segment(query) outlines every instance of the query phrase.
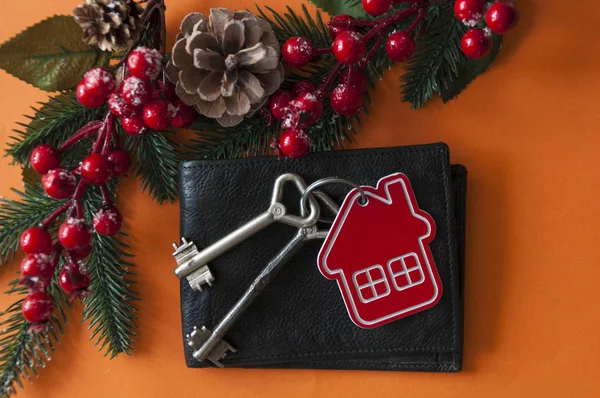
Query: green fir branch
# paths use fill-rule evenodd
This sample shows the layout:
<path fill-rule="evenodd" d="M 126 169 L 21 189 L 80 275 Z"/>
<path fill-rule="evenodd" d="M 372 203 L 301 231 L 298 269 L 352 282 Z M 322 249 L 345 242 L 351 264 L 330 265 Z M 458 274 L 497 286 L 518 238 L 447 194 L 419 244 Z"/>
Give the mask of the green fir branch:
<path fill-rule="evenodd" d="M 147 192 L 159 203 L 176 200 L 177 193 L 178 166 L 180 158 L 178 151 L 178 146 L 166 137 L 174 134 L 168 131 L 155 132 L 151 131 L 143 135 L 134 137 L 126 135 L 125 146 L 129 153 L 134 159 L 133 174 L 140 178 L 142 189 Z"/>
<path fill-rule="evenodd" d="M 51 284 L 48 293 L 53 297 L 55 304 L 54 314 L 45 329 L 36 333 L 28 332 L 31 325 L 22 315 L 21 305 L 29 290 L 24 286 L 20 285 L 17 279 L 10 283 L 10 289 L 5 293 L 16 295 L 20 297 L 17 301 L 7 308 L 0 316 L 0 397 L 7 397 L 17 392 L 17 386 L 23 388 L 23 380 L 31 382 L 33 377 L 38 377 L 38 368 L 43 368 L 50 359 L 55 347 L 63 333 L 63 326 L 67 321 L 65 311 L 68 304 L 64 295 L 56 283 Z M 55 281 L 58 274 L 58 268 L 55 274 Z"/>
<path fill-rule="evenodd" d="M 83 299 L 84 305 L 83 321 L 89 321 L 89 328 L 92 332 L 91 339 L 95 339 L 100 350 L 104 350 L 106 355 L 113 358 L 122 353 L 130 355 L 132 350 L 137 309 L 130 302 L 138 299 L 138 295 L 129 287 L 135 283 L 134 275 L 130 270 L 133 266 L 128 259 L 132 256 L 129 252 L 129 246 L 122 242 L 122 238 L 127 235 L 121 233 L 113 237 L 106 237 L 94 233 L 93 249 L 87 262 L 87 268 L 91 279 L 90 292 L 88 296 Z"/>
<path fill-rule="evenodd" d="M 460 64 L 466 61 L 460 47 L 461 38 L 467 28 L 454 16 L 452 3 L 445 2 L 433 6 L 428 10 L 426 18 L 426 28 L 424 34 L 418 38 L 416 52 L 406 64 L 406 72 L 402 77 L 403 100 L 411 103 L 413 108 L 420 108 L 434 96 L 450 85 L 453 79 L 457 76 Z"/>
<path fill-rule="evenodd" d="M 87 108 L 79 104 L 73 92 L 66 92 L 51 98 L 38 109 L 32 108 L 35 114 L 27 117 L 31 121 L 27 124 L 19 123 L 21 129 L 14 131 L 17 135 L 10 137 L 13 141 L 8 143 L 7 155 L 13 156 L 13 163 L 28 166 L 30 152 L 38 145 L 44 143 L 57 147 L 66 139 L 90 121 L 95 120 L 100 120 L 107 111 L 106 107 L 94 109 Z M 63 154 L 63 162 L 66 167 L 81 160 L 91 144 L 89 140 L 85 140 Z"/>
<path fill-rule="evenodd" d="M 12 190 L 19 196 L 19 200 L 0 199 L 0 264 L 6 265 L 11 261 L 19 247 L 19 239 L 22 232 L 26 229 L 38 224 L 64 203 L 64 201 L 60 201 L 50 198 L 44 194 L 41 188 L 26 185 L 24 191 Z"/>

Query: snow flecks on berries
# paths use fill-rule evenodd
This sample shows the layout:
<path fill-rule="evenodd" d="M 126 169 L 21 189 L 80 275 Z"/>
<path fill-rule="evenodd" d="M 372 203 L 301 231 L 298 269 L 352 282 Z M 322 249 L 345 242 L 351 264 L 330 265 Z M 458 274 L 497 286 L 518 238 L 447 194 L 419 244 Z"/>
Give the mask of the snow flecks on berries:
<path fill-rule="evenodd" d="M 90 70 L 85 74 L 84 79 L 86 84 L 96 86 L 100 84 L 107 85 L 107 89 L 111 91 L 115 89 L 116 85 L 116 81 L 114 75 L 109 71 L 103 68 L 98 67 Z"/>
<path fill-rule="evenodd" d="M 127 97 L 129 103 L 135 106 L 140 106 L 144 105 L 148 97 L 152 93 L 149 93 L 147 88 L 148 86 L 147 82 L 137 77 L 133 76 L 130 76 L 124 80 L 122 89 L 123 97 Z"/>

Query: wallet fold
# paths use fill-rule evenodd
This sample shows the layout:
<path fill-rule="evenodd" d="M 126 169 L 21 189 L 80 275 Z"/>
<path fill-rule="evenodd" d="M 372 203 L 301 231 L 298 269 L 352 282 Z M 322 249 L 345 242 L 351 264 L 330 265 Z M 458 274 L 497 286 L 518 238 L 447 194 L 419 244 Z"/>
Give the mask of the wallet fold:
<path fill-rule="evenodd" d="M 299 174 L 308 184 L 325 177 L 335 176 L 373 187 L 380 178 L 401 171 L 410 179 L 419 207 L 431 215 L 436 224 L 436 237 L 430 245 L 443 286 L 442 298 L 433 308 L 373 329 L 362 329 L 351 322 L 336 283 L 321 276 L 317 266 L 317 254 L 324 241 L 310 241 L 287 264 L 251 305 L 227 335 L 226 341 L 238 350 L 221 361 L 226 367 L 403 370 L 458 372 L 462 368 L 464 251 L 467 170 L 463 166 L 450 164 L 449 149 L 444 143 L 428 145 L 330 152 L 311 154 L 300 160 L 279 160 L 274 157 L 230 160 L 200 160 L 182 163 L 180 176 L 181 236 L 193 241 L 201 250 L 267 209 L 275 180 L 279 175 L 289 172 Z M 212 363 L 195 361 L 184 337 L 196 326 L 212 329 L 230 309 L 266 264 L 298 231 L 293 227 L 275 223 L 208 264 L 215 278 L 214 284 L 200 292 L 193 291 L 185 278 L 181 280 L 181 306 L 184 347 L 187 366 L 195 368 L 212 367 Z M 338 185 L 328 185 L 322 189 L 340 204 L 350 188 Z M 285 191 L 283 200 L 291 212 L 297 212 L 299 194 L 291 189 Z"/>

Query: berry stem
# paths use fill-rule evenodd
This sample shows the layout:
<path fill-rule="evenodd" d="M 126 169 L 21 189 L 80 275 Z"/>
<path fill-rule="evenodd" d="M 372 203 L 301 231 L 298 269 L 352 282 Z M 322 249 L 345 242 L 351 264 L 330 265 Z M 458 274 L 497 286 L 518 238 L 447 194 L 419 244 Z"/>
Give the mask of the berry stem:
<path fill-rule="evenodd" d="M 343 27 L 347 28 L 352 27 L 372 27 L 378 25 L 378 20 L 344 20 L 334 21 L 332 20 L 328 22 L 328 26 L 335 27 Z"/>
<path fill-rule="evenodd" d="M 411 33 L 419 24 L 422 20 L 425 14 L 426 9 L 421 9 L 413 22 L 405 31 L 407 33 Z"/>
<path fill-rule="evenodd" d="M 340 62 L 336 62 L 335 66 L 332 68 L 326 77 L 320 85 L 316 91 L 316 94 L 319 98 L 323 96 L 323 94 L 327 88 L 333 81 L 334 80 L 341 69 L 342 68 L 342 64 Z"/>
<path fill-rule="evenodd" d="M 101 153 L 104 155 L 108 155 L 108 153 L 110 149 L 114 131 L 114 116 L 109 112 L 105 121 L 106 127 L 105 137 L 103 146 L 102 151 Z"/>
<path fill-rule="evenodd" d="M 108 189 L 106 185 L 107 184 L 102 184 L 101 186 L 100 184 L 100 189 L 103 201 L 103 205 L 110 205 L 112 202 L 110 198 L 109 190 Z"/>
<path fill-rule="evenodd" d="M 74 203 L 70 200 L 69 200 L 62 205 L 41 222 L 39 225 L 42 228 L 47 229 L 51 223 L 55 221 L 58 217 L 67 211 L 73 204 Z"/>
<path fill-rule="evenodd" d="M 327 47 L 329 48 L 323 48 L 315 49 L 313 53 L 314 56 L 318 56 L 332 53 L 332 51 L 331 47 Z"/>
<path fill-rule="evenodd" d="M 103 122 L 97 121 L 92 121 L 87 124 L 80 129 L 67 139 L 59 146 L 59 150 L 63 151 L 68 149 L 82 139 L 92 134 L 97 131 L 101 126 Z"/>
<path fill-rule="evenodd" d="M 381 34 L 380 34 L 377 39 L 377 40 L 371 48 L 363 59 L 359 62 L 358 66 L 358 70 L 364 70 L 364 69 L 367 65 L 369 61 L 375 54 L 379 49 L 385 38 L 385 35 Z"/>
<path fill-rule="evenodd" d="M 109 112 L 103 122 L 98 132 L 98 134 L 94 143 L 91 149 L 90 154 L 98 153 L 100 151 L 101 147 L 101 146 L 104 142 L 105 137 L 107 133 L 108 128 L 108 124 L 107 122 L 111 114 L 110 112 Z"/>
<path fill-rule="evenodd" d="M 392 25 L 404 19 L 409 17 L 414 14 L 417 10 L 416 4 L 410 7 L 410 8 L 396 12 L 380 19 L 377 24 L 374 28 L 364 35 L 364 41 L 366 42 L 371 39 L 377 36 L 381 33 L 387 29 Z"/>

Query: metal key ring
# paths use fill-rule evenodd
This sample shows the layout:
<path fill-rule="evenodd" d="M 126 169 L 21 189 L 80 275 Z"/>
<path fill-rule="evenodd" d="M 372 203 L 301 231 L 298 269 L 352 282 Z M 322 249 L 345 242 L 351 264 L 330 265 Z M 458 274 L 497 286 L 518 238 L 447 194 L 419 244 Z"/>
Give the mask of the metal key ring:
<path fill-rule="evenodd" d="M 316 181 L 308 186 L 304 192 L 301 198 L 300 204 L 301 212 L 306 212 L 306 203 L 313 190 L 323 185 L 328 184 L 335 183 L 339 183 L 351 186 L 359 192 L 361 196 L 359 199 L 359 204 L 362 206 L 368 204 L 368 198 L 361 186 L 354 182 L 349 180 L 337 177 L 328 177 Z M 333 220 L 325 219 L 320 218 L 319 221 L 327 223 L 333 223 Z"/>

